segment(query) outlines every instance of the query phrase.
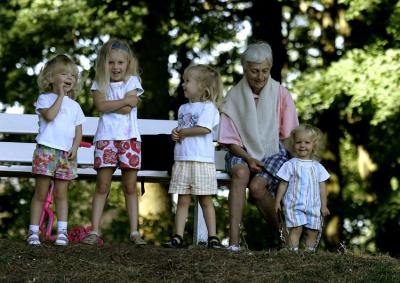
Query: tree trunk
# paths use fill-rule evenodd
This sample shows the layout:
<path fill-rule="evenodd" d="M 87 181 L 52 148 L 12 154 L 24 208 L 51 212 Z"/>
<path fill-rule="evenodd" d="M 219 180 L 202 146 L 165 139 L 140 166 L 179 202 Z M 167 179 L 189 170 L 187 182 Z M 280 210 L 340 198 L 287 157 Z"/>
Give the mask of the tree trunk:
<path fill-rule="evenodd" d="M 271 76 L 276 80 L 281 81 L 281 71 L 284 65 L 287 61 L 287 57 L 285 47 L 283 44 L 282 27 L 281 29 L 282 19 L 282 4 L 278 1 L 252 0 L 253 4 L 249 11 L 249 14 L 251 18 L 253 34 L 252 36 L 252 40 L 262 40 L 267 42 L 270 44 L 273 51 L 273 56 L 274 60 L 273 67 L 271 71 Z"/>

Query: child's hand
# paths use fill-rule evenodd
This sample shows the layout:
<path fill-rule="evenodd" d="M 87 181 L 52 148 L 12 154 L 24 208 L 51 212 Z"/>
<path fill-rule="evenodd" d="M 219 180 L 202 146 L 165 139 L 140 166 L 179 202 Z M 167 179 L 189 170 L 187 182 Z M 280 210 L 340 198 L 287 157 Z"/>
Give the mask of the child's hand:
<path fill-rule="evenodd" d="M 64 86 L 65 88 L 64 82 L 60 81 L 58 84 L 54 84 L 53 82 L 53 92 L 61 96 L 64 96 L 65 95 L 65 91 Z"/>
<path fill-rule="evenodd" d="M 77 149 L 71 148 L 73 149 L 71 149 L 68 151 L 68 155 L 67 156 L 69 160 L 75 160 L 77 156 Z"/>
<path fill-rule="evenodd" d="M 178 142 L 180 142 L 180 137 L 179 133 L 178 128 L 174 128 L 171 133 L 171 137 L 173 141 Z"/>
<path fill-rule="evenodd" d="M 323 217 L 325 217 L 329 215 L 330 215 L 330 213 L 329 209 L 325 206 L 323 207 L 321 207 L 321 213 Z"/>
<path fill-rule="evenodd" d="M 138 105 L 139 98 L 134 94 L 129 94 L 125 96 L 124 100 L 127 105 L 131 107 L 136 107 L 137 103 Z"/>

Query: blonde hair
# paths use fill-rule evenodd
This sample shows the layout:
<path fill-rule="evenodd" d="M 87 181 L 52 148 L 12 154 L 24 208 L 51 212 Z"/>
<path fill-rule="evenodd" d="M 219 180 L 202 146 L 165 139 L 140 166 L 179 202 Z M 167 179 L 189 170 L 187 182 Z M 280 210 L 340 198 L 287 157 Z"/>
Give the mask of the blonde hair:
<path fill-rule="evenodd" d="M 200 97 L 200 101 L 211 101 L 219 108 L 222 102 L 222 94 L 223 90 L 222 81 L 219 72 L 215 69 L 207 65 L 201 64 L 194 64 L 187 67 L 184 71 L 183 78 L 186 79 L 191 72 L 196 72 L 195 80 L 196 80 L 200 89 L 202 93 Z"/>
<path fill-rule="evenodd" d="M 139 67 L 138 61 L 136 57 L 130 48 L 128 44 L 124 41 L 119 39 L 113 38 L 103 45 L 100 50 L 96 61 L 95 70 L 95 80 L 97 84 L 99 91 L 105 95 L 107 91 L 110 81 L 110 74 L 108 66 L 110 54 L 111 50 L 116 49 L 126 52 L 128 64 L 124 80 L 125 82 L 130 76 L 134 75 L 139 77 Z"/>
<path fill-rule="evenodd" d="M 291 154 L 294 155 L 294 147 L 295 143 L 296 135 L 301 132 L 305 132 L 310 135 L 311 138 L 313 142 L 313 147 L 311 155 L 311 159 L 316 160 L 320 160 L 320 155 L 323 150 L 325 145 L 324 136 L 320 129 L 309 124 L 300 124 L 299 126 L 292 130 L 289 139 L 289 143 Z"/>
<path fill-rule="evenodd" d="M 64 54 L 60 54 L 55 56 L 46 63 L 42 69 L 38 77 L 37 81 L 40 92 L 53 92 L 52 78 L 54 75 L 59 74 L 67 69 L 72 72 L 76 79 L 74 87 L 69 91 L 68 90 L 67 94 L 71 99 L 75 99 L 78 95 L 82 87 L 81 80 L 79 76 L 79 71 L 76 64 L 72 60 L 71 58 Z"/>

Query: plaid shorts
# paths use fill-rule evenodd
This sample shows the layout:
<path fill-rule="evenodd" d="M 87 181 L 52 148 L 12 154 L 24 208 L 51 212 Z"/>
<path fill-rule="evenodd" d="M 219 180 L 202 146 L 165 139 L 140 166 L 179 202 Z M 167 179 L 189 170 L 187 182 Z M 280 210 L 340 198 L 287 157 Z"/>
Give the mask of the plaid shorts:
<path fill-rule="evenodd" d="M 281 143 L 279 145 L 279 152 L 267 158 L 264 158 L 261 160 L 264 164 L 264 169 L 262 172 L 253 174 L 252 176 L 259 176 L 265 179 L 267 183 L 267 188 L 270 193 L 275 197 L 275 196 L 280 180 L 276 175 L 276 174 L 285 161 L 289 161 L 290 157 L 289 153 Z M 238 156 L 234 155 L 228 151 L 225 157 L 225 167 L 228 173 L 231 174 L 231 170 L 234 165 L 239 164 L 247 165 L 247 162 L 242 158 Z"/>
<path fill-rule="evenodd" d="M 33 155 L 32 168 L 32 173 L 39 175 L 43 175 L 53 177 L 57 179 L 66 180 L 71 180 L 77 178 L 77 165 L 76 160 L 68 160 L 68 152 L 38 144 L 35 150 Z"/>
<path fill-rule="evenodd" d="M 171 180 L 169 188 L 169 193 L 174 194 L 208 195 L 213 195 L 217 194 L 216 168 L 214 163 L 201 162 L 191 161 L 176 161 L 173 166 Z"/>

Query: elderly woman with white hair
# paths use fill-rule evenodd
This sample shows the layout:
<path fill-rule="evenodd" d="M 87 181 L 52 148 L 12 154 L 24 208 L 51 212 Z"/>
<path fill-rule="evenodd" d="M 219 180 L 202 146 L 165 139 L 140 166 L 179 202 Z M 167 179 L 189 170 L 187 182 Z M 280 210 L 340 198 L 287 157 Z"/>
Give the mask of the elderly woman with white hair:
<path fill-rule="evenodd" d="M 246 201 L 246 188 L 248 188 L 251 197 L 265 219 L 271 223 L 274 227 L 278 228 L 277 216 L 274 211 L 274 198 L 278 183 L 275 174 L 283 163 L 289 159 L 288 153 L 283 145 L 285 139 L 289 137 L 290 132 L 299 124 L 296 110 L 293 99 L 285 87 L 270 77 L 273 60 L 271 46 L 265 42 L 258 42 L 249 45 L 241 57 L 241 62 L 244 74 L 242 79 L 227 93 L 221 112 L 218 142 L 229 150 L 226 156 L 226 167 L 231 176 L 231 181 L 229 195 L 229 216 L 230 222 L 229 243 L 228 250 L 235 251 L 240 251 L 240 226 L 242 219 L 244 206 Z"/>

